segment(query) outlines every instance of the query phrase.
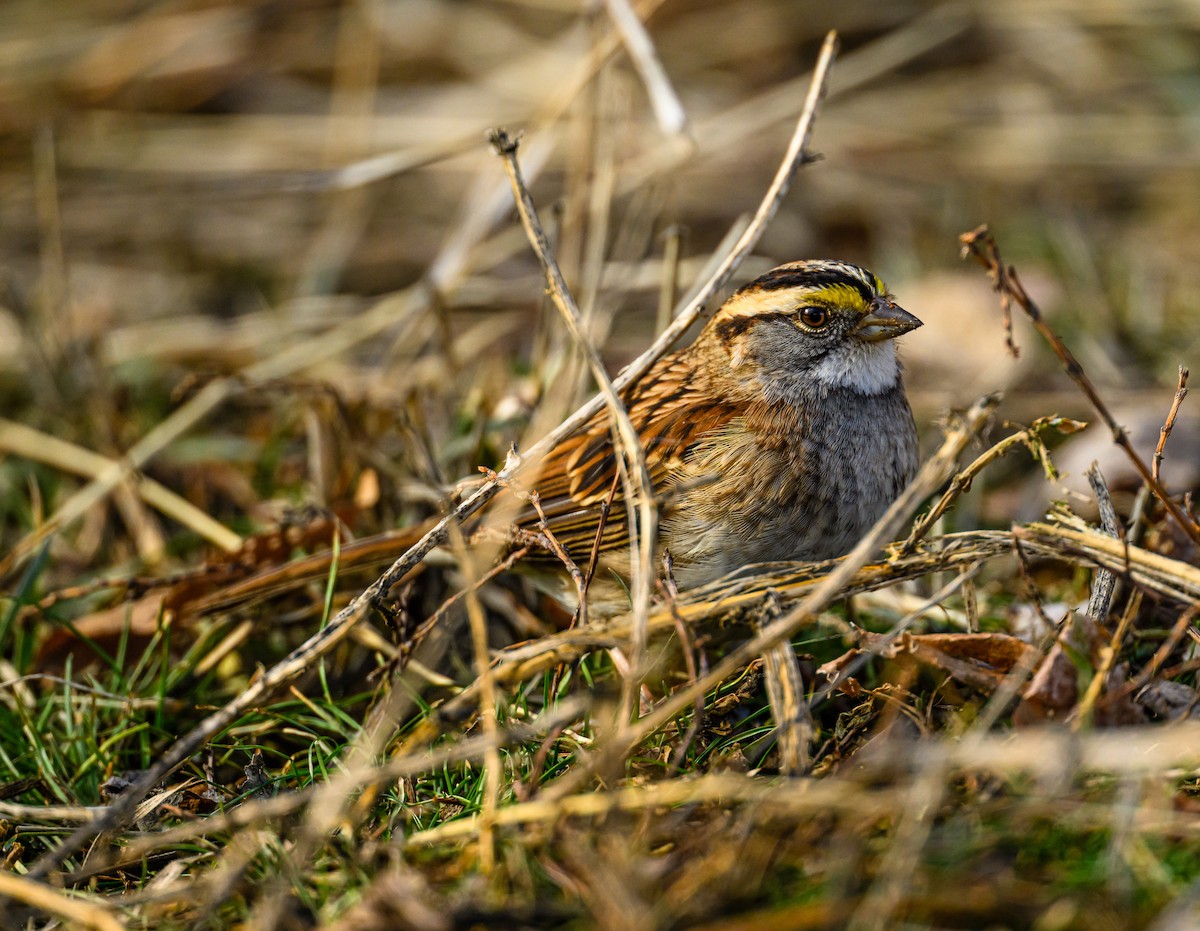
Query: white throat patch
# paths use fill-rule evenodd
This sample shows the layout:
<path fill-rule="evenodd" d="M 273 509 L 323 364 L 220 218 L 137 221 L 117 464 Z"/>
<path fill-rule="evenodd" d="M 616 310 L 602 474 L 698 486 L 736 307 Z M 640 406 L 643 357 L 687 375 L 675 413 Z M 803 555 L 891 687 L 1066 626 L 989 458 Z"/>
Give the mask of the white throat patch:
<path fill-rule="evenodd" d="M 829 353 L 811 372 L 815 380 L 832 387 L 849 388 L 866 395 L 877 395 L 894 388 L 899 378 L 900 370 L 894 342 L 890 340 L 872 343 L 855 340 L 839 351 Z"/>

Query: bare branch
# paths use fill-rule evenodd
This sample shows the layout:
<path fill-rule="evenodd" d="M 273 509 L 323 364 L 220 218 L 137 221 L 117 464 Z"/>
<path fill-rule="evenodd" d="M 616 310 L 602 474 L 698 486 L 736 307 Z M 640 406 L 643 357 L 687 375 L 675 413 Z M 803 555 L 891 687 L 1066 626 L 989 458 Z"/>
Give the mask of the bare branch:
<path fill-rule="evenodd" d="M 1156 446 L 1152 466 L 1152 474 L 1155 481 L 1160 481 L 1160 471 L 1166 443 L 1173 429 L 1180 407 L 1188 392 L 1187 387 L 1189 372 L 1187 368 L 1179 366 L 1178 384 L 1170 410 L 1160 432 L 1160 437 Z"/>
<path fill-rule="evenodd" d="M 1103 531 L 1114 538 L 1123 539 L 1124 535 L 1112 501 L 1110 492 L 1097 463 L 1093 462 L 1086 472 L 1087 477 L 1097 501 Z M 1103 623 L 1108 615 L 1116 588 L 1116 574 L 1104 569 L 1098 569 L 1094 578 L 1087 611 L 1088 615 L 1098 623 Z"/>
<path fill-rule="evenodd" d="M 614 445 L 624 462 L 625 470 L 618 468 L 624 488 L 626 505 L 630 511 L 627 521 L 630 551 L 631 589 L 634 618 L 634 657 L 632 682 L 626 681 L 626 693 L 631 697 L 636 687 L 646 636 L 646 624 L 653 587 L 653 565 L 657 536 L 657 508 L 640 436 L 608 375 L 597 349 L 586 332 L 582 315 L 553 256 L 530 193 L 523 179 L 517 157 L 519 142 L 502 129 L 495 129 L 488 136 L 497 154 L 502 158 L 511 183 L 518 211 L 530 242 L 545 273 L 551 300 L 559 310 L 573 339 L 582 351 L 607 407 L 611 421 L 615 428 Z"/>
<path fill-rule="evenodd" d="M 900 555 L 909 553 L 960 495 L 969 490 L 974 479 L 987 465 L 1004 455 L 1020 443 L 1030 446 L 1040 442 L 1040 433 L 1050 427 L 1065 435 L 1076 432 L 1087 425 L 1077 421 L 1057 416 L 1038 418 L 1029 428 L 1010 435 L 992 446 L 953 478 L 947 490 L 928 512 L 916 521 L 910 535 L 899 548 Z"/>
<path fill-rule="evenodd" d="M 1068 375 L 1082 391 L 1111 432 L 1115 443 L 1122 448 L 1142 479 L 1192 541 L 1200 546 L 1200 526 L 1174 501 L 1134 448 L 1124 428 L 1118 424 L 1078 361 L 1063 341 L 1047 324 L 1040 310 L 1025 290 L 1014 267 L 1003 264 L 995 241 L 985 225 L 960 236 L 963 247 L 963 257 L 973 256 L 986 268 L 1002 301 L 1008 296 L 1018 304 L 1061 361 Z"/>

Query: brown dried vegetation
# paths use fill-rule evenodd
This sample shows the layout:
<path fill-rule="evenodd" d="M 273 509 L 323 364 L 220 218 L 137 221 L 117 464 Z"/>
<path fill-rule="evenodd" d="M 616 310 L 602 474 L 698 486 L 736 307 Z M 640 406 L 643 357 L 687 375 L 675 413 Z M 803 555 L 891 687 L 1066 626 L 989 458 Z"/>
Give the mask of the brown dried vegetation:
<path fill-rule="evenodd" d="M 736 3 L 378 2 L 75 3 L 18 0 L 0 7 L 0 508 L 0 922 L 6 926 L 446 928 L 1187 927 L 1199 920 L 1200 742 L 1196 608 L 1200 600 L 1200 531 L 1188 492 L 1200 485 L 1200 423 L 1186 399 L 1188 361 L 1197 354 L 1195 94 L 1200 22 L 1184 2 Z M 737 280 L 784 260 L 823 254 L 867 262 L 927 324 L 905 348 L 928 463 L 911 490 L 859 550 L 833 563 L 756 566 L 700 590 L 678 592 L 656 565 L 644 610 L 573 625 L 514 574 L 442 519 L 520 481 L 520 459 L 592 394 L 585 355 L 616 372 Z M 560 277 L 547 280 L 515 218 L 511 180 L 540 212 Z M 830 27 L 843 43 L 822 105 L 811 73 Z"/>

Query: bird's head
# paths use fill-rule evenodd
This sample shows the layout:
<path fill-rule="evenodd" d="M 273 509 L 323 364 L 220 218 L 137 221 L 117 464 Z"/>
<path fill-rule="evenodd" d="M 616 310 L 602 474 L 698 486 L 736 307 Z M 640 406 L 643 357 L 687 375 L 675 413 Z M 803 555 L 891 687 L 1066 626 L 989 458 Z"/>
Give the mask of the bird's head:
<path fill-rule="evenodd" d="M 869 396 L 895 388 L 900 372 L 893 339 L 922 325 L 920 320 L 895 304 L 882 280 L 866 269 L 846 262 L 830 260 L 805 260 L 779 266 L 742 287 L 727 300 L 706 327 L 704 339 L 716 343 L 732 368 L 748 367 L 768 393 L 792 394 L 796 380 L 819 389 L 847 388 Z"/>

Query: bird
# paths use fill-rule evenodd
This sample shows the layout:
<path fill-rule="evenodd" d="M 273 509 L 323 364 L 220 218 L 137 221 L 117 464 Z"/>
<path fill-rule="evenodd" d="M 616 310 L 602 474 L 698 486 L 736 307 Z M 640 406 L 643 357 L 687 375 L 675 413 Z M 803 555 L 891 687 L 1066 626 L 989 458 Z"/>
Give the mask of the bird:
<path fill-rule="evenodd" d="M 898 306 L 882 280 L 864 268 L 843 261 L 811 260 L 783 264 L 740 288 L 714 313 L 691 345 L 664 356 L 620 394 L 640 439 L 658 508 L 660 555 L 670 555 L 673 582 L 682 590 L 703 585 L 750 564 L 787 560 L 823 560 L 847 553 L 912 478 L 918 465 L 917 430 L 904 390 L 894 339 L 922 325 L 918 318 Z M 579 570 L 587 572 L 586 606 L 592 617 L 608 617 L 628 611 L 630 559 L 627 514 L 608 412 L 604 408 L 550 451 L 523 490 L 537 491 L 538 505 L 526 504 L 503 518 L 511 532 L 501 536 L 514 550 L 528 549 L 515 567 L 569 612 L 579 611 L 578 586 L 552 547 L 516 544 L 553 537 Z M 335 553 L 326 550 L 280 567 L 274 565 L 207 598 L 203 611 L 221 609 L 327 577 Z M 389 561 L 419 542 L 438 522 L 433 517 L 419 524 L 343 544 L 336 554 L 342 572 Z M 468 539 L 496 541 L 486 522 L 500 499 L 496 498 L 463 528 Z"/>
<path fill-rule="evenodd" d="M 895 340 L 923 323 L 896 303 L 881 278 L 861 266 L 838 260 L 802 260 L 780 265 L 736 290 L 716 311 L 690 345 L 667 354 L 620 394 L 640 441 L 659 512 L 658 551 L 669 555 L 673 580 L 680 590 L 705 584 L 749 564 L 787 560 L 823 561 L 848 552 L 916 474 L 919 436 L 906 395 Z M 631 562 L 628 521 L 609 411 L 604 408 L 547 454 L 532 485 L 539 504 L 525 506 L 515 517 L 516 530 L 551 537 L 588 578 L 587 607 L 592 613 L 607 616 L 629 610 L 628 584 Z M 570 610 L 578 609 L 578 584 L 570 578 L 561 554 L 542 546 L 521 561 L 538 586 Z"/>

